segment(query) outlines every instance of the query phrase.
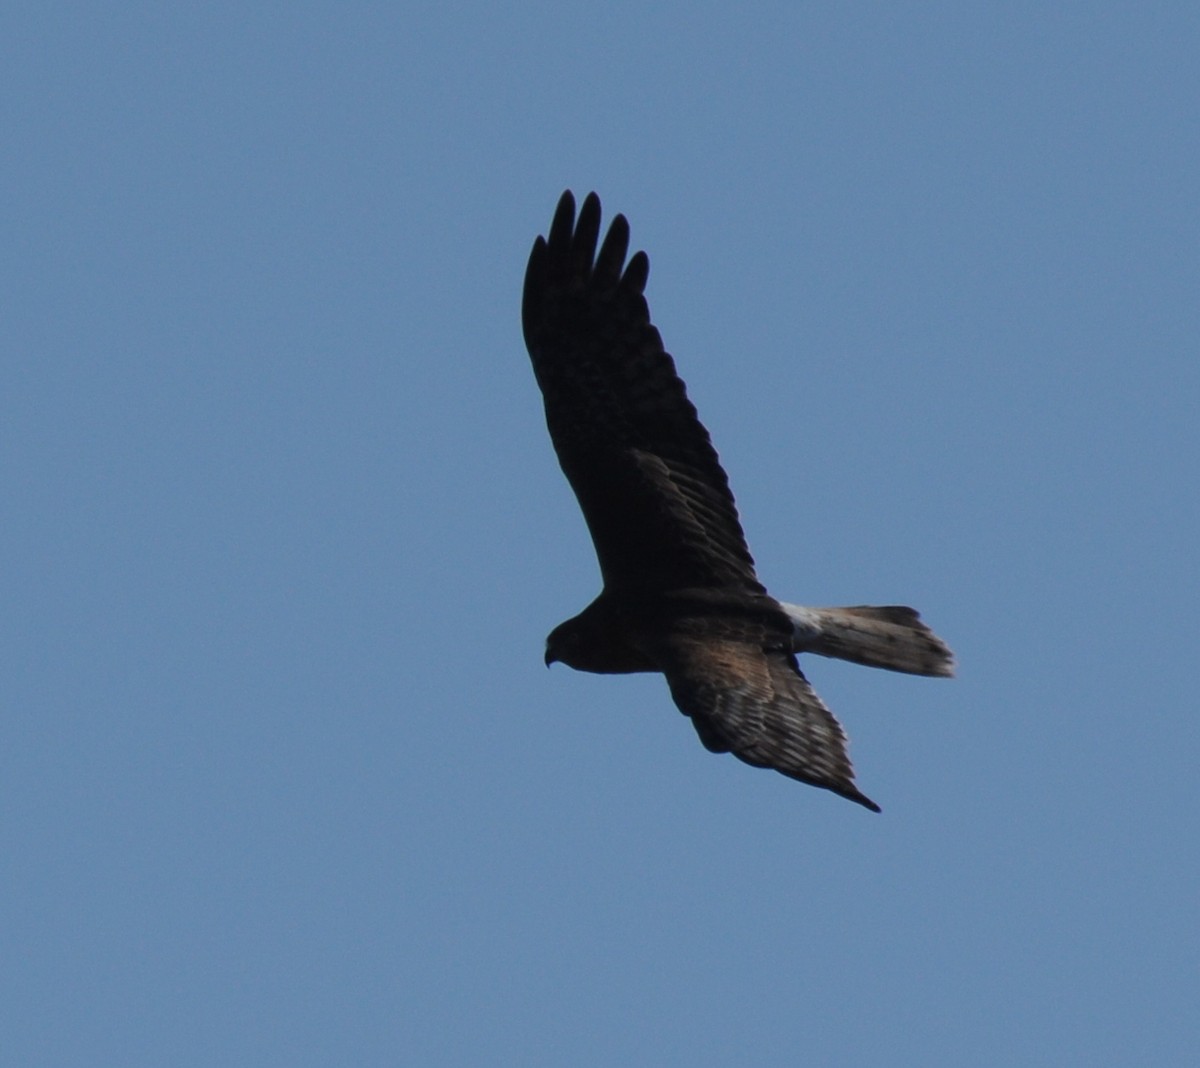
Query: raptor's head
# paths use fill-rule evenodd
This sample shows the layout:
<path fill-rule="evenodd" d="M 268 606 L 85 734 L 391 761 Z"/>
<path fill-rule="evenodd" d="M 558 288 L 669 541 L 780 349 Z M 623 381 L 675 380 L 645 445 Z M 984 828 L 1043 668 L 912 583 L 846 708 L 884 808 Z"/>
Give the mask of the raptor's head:
<path fill-rule="evenodd" d="M 586 649 L 588 643 L 577 617 L 560 624 L 551 631 L 546 640 L 545 663 L 547 667 L 556 662 L 563 663 L 578 670 L 588 670 L 581 665 L 587 660 Z"/>
<path fill-rule="evenodd" d="M 555 662 L 561 662 L 577 670 L 603 674 L 619 674 L 657 670 L 656 666 L 643 654 L 637 651 L 626 632 L 618 626 L 614 626 L 608 616 L 593 605 L 579 615 L 557 626 L 549 635 L 546 642 L 545 661 L 548 666 Z"/>

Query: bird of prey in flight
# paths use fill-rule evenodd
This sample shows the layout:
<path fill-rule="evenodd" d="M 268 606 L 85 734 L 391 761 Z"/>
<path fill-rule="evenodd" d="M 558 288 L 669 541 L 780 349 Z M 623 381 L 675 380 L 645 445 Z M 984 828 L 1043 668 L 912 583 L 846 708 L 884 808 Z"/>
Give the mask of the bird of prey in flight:
<path fill-rule="evenodd" d="M 618 213 L 597 252 L 602 208 L 593 192 L 578 211 L 568 190 L 558 204 L 548 236 L 535 239 L 525 277 L 522 312 L 524 336 L 543 398 L 550 437 L 591 533 L 603 580 L 603 590 L 583 612 L 555 628 L 547 638 L 545 660 L 596 673 L 662 672 L 675 702 L 711 752 L 730 752 L 743 761 L 828 790 L 877 812 L 879 807 L 855 787 L 844 730 L 801 673 L 795 654 L 806 652 L 919 675 L 948 677 L 953 671 L 952 653 L 911 608 L 899 606 L 805 607 L 775 600 L 757 578 L 725 472 L 651 319 L 644 294 L 650 264 L 644 251 L 627 258 L 630 226 Z"/>

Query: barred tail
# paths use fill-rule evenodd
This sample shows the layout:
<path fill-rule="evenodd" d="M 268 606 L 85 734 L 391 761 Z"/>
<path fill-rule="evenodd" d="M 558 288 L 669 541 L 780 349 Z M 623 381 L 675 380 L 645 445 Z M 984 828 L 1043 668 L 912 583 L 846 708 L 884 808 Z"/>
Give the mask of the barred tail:
<path fill-rule="evenodd" d="M 783 603 L 783 607 L 794 624 L 794 652 L 810 652 L 875 667 L 925 676 L 952 676 L 954 669 L 953 653 L 922 621 L 914 609 L 903 606 L 862 606 L 823 608 L 811 608 Z"/>

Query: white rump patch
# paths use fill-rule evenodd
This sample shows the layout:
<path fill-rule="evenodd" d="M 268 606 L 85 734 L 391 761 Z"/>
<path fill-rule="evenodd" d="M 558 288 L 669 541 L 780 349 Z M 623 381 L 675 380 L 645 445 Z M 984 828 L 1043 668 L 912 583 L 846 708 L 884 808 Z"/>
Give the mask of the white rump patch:
<path fill-rule="evenodd" d="M 795 651 L 799 652 L 811 645 L 822 634 L 819 610 L 784 602 L 780 602 L 781 607 L 785 610 L 793 625 L 793 638 Z"/>

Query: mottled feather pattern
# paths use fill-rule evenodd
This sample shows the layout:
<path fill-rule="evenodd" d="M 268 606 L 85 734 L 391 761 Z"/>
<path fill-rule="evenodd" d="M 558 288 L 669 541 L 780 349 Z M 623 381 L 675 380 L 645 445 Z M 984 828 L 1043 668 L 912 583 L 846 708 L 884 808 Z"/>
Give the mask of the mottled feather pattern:
<path fill-rule="evenodd" d="M 741 616 L 706 617 L 698 614 L 682 617 L 662 641 L 654 643 L 654 657 L 667 679 L 675 704 L 690 717 L 703 744 L 712 752 L 730 752 L 749 765 L 774 769 L 789 777 L 830 790 L 877 812 L 880 808 L 855 787 L 844 729 L 808 683 L 787 645 L 787 636 L 773 615 L 765 612 L 759 620 L 749 613 Z"/>

